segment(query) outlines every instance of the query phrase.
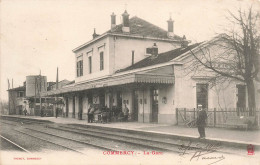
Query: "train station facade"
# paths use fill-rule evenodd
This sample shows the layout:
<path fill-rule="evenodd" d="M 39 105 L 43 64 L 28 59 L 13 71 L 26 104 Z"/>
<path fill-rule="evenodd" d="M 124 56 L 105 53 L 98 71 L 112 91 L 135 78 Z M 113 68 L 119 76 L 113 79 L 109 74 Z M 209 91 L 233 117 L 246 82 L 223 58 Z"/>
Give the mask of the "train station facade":
<path fill-rule="evenodd" d="M 237 88 L 245 85 L 237 81 L 229 82 L 228 87 L 222 88 L 223 84 L 216 85 L 219 87 L 211 88 L 207 81 L 212 78 L 209 71 L 197 73 L 186 72 L 185 68 L 191 64 L 190 62 L 192 58 L 191 52 L 198 52 L 203 47 L 210 47 L 210 42 L 219 40 L 219 36 L 210 41 L 198 44 L 189 45 L 185 37 L 180 37 L 175 34 L 173 22 L 171 18 L 168 21 L 168 31 L 162 29 L 138 17 L 133 17 L 129 19 L 129 14 L 125 11 L 122 15 L 122 24 L 116 25 L 116 17 L 113 12 L 111 16 L 111 29 L 100 36 L 94 32 L 92 40 L 74 49 L 76 66 L 75 71 L 76 75 L 74 83 L 59 89 L 42 93 L 46 96 L 56 96 L 63 97 L 65 105 L 63 106 L 64 116 L 74 118 L 87 119 L 88 108 L 90 104 L 100 105 L 98 107 L 106 107 L 111 110 L 115 107 L 122 108 L 126 105 L 130 112 L 129 120 L 148 123 L 163 123 L 172 124 L 176 123 L 175 108 L 196 108 L 199 103 L 205 108 L 213 108 L 221 106 L 228 108 L 233 108 L 237 107 L 237 102 L 243 101 L 247 104 L 245 98 L 240 98 Z M 222 92 L 221 96 L 218 94 Z"/>

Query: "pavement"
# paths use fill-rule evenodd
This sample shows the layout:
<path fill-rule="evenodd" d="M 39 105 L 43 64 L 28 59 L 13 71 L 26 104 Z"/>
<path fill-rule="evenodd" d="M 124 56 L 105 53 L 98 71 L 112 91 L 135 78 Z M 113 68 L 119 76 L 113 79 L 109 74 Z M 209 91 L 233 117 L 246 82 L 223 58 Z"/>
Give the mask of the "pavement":
<path fill-rule="evenodd" d="M 189 128 L 184 126 L 180 126 L 163 124 L 146 123 L 130 122 L 120 122 L 108 123 L 104 124 L 102 123 L 88 123 L 87 120 L 80 120 L 72 118 L 67 118 L 57 117 L 59 118 L 51 117 L 28 116 L 14 115 L 9 115 L 12 117 L 28 118 L 42 120 L 48 120 L 55 123 L 68 124 L 79 124 L 93 126 L 93 127 L 112 128 L 122 130 L 130 130 L 138 132 L 149 133 L 153 133 L 165 135 L 175 136 L 179 137 L 197 139 L 199 135 L 197 129 L 198 128 Z M 219 128 L 215 128 L 208 127 L 206 130 L 206 139 L 209 141 L 218 141 L 228 143 L 242 144 L 246 145 L 251 144 L 255 145 L 260 146 L 260 130 L 247 130 L 249 131 L 235 129 Z"/>

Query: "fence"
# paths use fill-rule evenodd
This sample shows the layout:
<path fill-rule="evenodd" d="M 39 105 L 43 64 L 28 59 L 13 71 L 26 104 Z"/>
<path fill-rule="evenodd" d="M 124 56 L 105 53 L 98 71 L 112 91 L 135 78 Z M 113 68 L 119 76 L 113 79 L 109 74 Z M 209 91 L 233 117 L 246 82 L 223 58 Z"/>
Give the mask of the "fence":
<path fill-rule="evenodd" d="M 243 116 L 248 117 L 249 115 L 250 114 L 248 109 L 235 109 L 237 108 L 221 109 L 214 108 L 212 109 L 207 109 L 206 111 L 208 116 L 207 121 L 207 126 L 214 127 L 224 127 L 224 125 L 229 117 L 238 116 Z M 191 124 L 191 126 L 195 123 L 198 113 L 197 109 L 177 108 L 176 109 L 176 117 L 177 125 L 187 125 L 187 123 Z M 259 120 L 260 122 L 259 113 L 260 108 L 255 110 L 255 115 L 254 115 L 256 118 L 257 126 L 259 126 Z"/>

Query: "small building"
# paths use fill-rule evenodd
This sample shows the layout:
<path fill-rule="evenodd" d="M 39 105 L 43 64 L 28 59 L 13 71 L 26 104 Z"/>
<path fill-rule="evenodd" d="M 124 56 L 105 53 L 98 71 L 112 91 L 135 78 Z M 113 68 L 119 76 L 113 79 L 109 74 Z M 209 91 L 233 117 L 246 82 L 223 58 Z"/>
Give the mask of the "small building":
<path fill-rule="evenodd" d="M 22 87 L 13 88 L 8 90 L 8 95 L 9 111 L 9 115 L 12 115 L 17 114 L 21 115 L 23 114 L 24 106 L 26 101 L 25 97 L 26 91 L 26 87 L 24 86 L 20 86 Z"/>
<path fill-rule="evenodd" d="M 9 99 L 9 114 L 12 115 L 23 115 L 26 108 L 28 115 L 32 115 L 39 116 L 43 115 L 46 116 L 53 116 L 54 112 L 55 97 L 44 97 L 40 95 L 41 92 L 45 92 L 51 90 L 56 89 L 56 82 L 47 82 L 47 78 L 46 76 L 34 75 L 29 75 L 31 76 L 26 76 L 26 80 L 21 87 L 13 88 L 8 90 Z M 68 84 L 72 82 L 67 80 L 63 80 L 58 83 L 58 87 L 62 87 Z"/>

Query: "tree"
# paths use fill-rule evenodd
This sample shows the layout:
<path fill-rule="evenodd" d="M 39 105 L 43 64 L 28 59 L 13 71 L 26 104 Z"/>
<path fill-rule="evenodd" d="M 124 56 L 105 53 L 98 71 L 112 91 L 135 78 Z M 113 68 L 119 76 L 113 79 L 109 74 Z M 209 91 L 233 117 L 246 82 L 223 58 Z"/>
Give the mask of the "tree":
<path fill-rule="evenodd" d="M 197 70 L 202 66 L 210 71 L 214 76 L 210 80 L 213 84 L 220 83 L 228 80 L 231 81 L 238 81 L 243 82 L 246 86 L 248 95 L 247 96 L 248 104 L 250 115 L 254 115 L 254 111 L 256 108 L 255 91 L 256 93 L 254 82 L 259 81 L 260 83 L 259 68 L 260 60 L 259 47 L 260 39 L 259 30 L 260 26 L 259 17 L 259 13 L 253 11 L 252 6 L 245 11 L 241 9 L 238 10 L 237 15 L 229 11 L 229 15 L 227 18 L 228 22 L 234 26 L 229 26 L 227 30 L 227 34 L 223 34 L 219 36 L 218 40 L 214 40 L 208 43 L 209 46 L 206 46 L 202 43 L 197 50 L 199 50 L 199 53 L 190 50 L 191 54 L 195 59 L 192 65 L 192 70 Z M 213 52 L 216 54 L 211 53 Z"/>

